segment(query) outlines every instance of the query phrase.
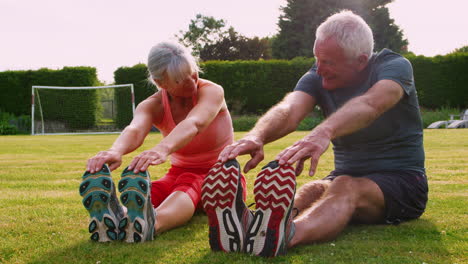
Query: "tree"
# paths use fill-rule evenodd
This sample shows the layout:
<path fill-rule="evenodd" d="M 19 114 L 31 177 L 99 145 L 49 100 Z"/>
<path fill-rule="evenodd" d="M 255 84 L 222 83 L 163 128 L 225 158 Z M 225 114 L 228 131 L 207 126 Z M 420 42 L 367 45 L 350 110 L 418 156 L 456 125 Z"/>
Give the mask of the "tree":
<path fill-rule="evenodd" d="M 210 60 L 246 60 L 271 59 L 271 50 L 269 44 L 268 38 L 257 38 L 259 37 L 249 38 L 243 36 L 236 32 L 233 27 L 230 27 L 227 35 L 217 42 L 205 46 L 200 52 L 200 59 L 205 61 Z"/>
<path fill-rule="evenodd" d="M 404 52 L 408 44 L 407 40 L 403 38 L 403 33 L 390 17 L 388 10 L 385 6 L 394 0 L 349 0 L 345 1 L 337 0 L 287 0 L 287 5 L 281 8 L 282 14 L 280 15 L 278 24 L 280 31 L 273 42 L 272 46 L 273 58 L 288 59 L 300 56 L 309 57 L 313 57 L 313 47 L 315 40 L 315 32 L 318 26 L 328 17 L 333 14 L 345 9 L 350 10 L 359 15 L 367 22 L 373 31 L 375 44 L 373 48 L 377 51 L 383 48 L 389 48 L 397 52 Z"/>
<path fill-rule="evenodd" d="M 450 53 L 468 53 L 468 45 L 461 47 L 456 49 L 452 52 Z"/>
<path fill-rule="evenodd" d="M 226 24 L 224 20 L 218 20 L 213 17 L 205 16 L 198 14 L 195 20 L 191 20 L 188 31 L 184 32 L 180 30 L 180 35 L 176 36 L 183 45 L 192 48 L 194 55 L 199 56 L 201 60 L 205 61 L 210 60 L 246 60 L 271 59 L 271 48 L 269 39 L 256 37 L 248 38 L 240 34 L 232 27 L 225 29 Z"/>
<path fill-rule="evenodd" d="M 219 20 L 214 18 L 214 17 L 197 14 L 195 19 L 190 22 L 188 31 L 184 32 L 180 30 L 180 35 L 176 36 L 181 44 L 192 49 L 194 55 L 198 56 L 203 48 L 207 45 L 213 44 L 223 38 L 227 31 L 223 30 L 225 26 L 225 21 L 221 19 Z"/>

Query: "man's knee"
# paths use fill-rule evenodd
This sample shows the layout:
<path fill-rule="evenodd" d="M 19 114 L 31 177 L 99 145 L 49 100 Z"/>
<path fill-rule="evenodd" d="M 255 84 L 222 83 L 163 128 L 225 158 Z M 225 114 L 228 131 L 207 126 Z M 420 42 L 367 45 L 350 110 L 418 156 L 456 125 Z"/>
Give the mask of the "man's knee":
<path fill-rule="evenodd" d="M 328 192 L 332 194 L 342 195 L 346 196 L 354 202 L 356 207 L 365 207 L 370 201 L 381 200 L 383 201 L 383 194 L 377 184 L 371 180 L 367 178 L 355 177 L 344 175 L 335 178 L 330 185 Z"/>
<path fill-rule="evenodd" d="M 311 206 L 322 197 L 327 190 L 330 184 L 330 180 L 318 180 L 310 182 L 303 185 L 298 191 L 295 198 L 295 203 L 294 207 L 300 210 L 303 210 Z"/>
<path fill-rule="evenodd" d="M 334 178 L 334 180 L 330 183 L 329 190 L 328 189 L 329 194 L 336 195 L 357 196 L 357 194 L 359 187 L 356 183 L 354 177 L 346 175 L 341 175 L 341 176 Z"/>
<path fill-rule="evenodd" d="M 343 196 L 354 208 L 353 220 L 369 223 L 374 222 L 381 219 L 385 208 L 385 203 L 383 193 L 375 182 L 367 178 L 355 177 L 345 175 L 335 178 L 330 186 L 329 193 Z"/>
<path fill-rule="evenodd" d="M 328 180 L 315 180 L 317 181 L 312 181 L 305 184 L 299 189 L 298 193 L 324 193 L 330 184 L 332 182 Z"/>

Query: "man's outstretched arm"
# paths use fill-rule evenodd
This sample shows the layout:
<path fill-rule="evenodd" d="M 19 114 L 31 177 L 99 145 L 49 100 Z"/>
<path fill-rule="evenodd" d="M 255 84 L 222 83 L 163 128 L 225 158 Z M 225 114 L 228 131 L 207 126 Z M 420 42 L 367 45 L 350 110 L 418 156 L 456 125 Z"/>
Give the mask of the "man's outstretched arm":
<path fill-rule="evenodd" d="M 219 159 L 221 162 L 225 162 L 229 159 L 234 159 L 239 155 L 250 154 L 252 159 L 247 162 L 244 168 L 244 172 L 248 172 L 250 169 L 255 168 L 264 157 L 263 150 L 263 145 L 276 140 L 294 131 L 305 116 L 310 113 L 315 105 L 315 99 L 306 93 L 299 91 L 295 91 L 286 95 L 281 102 L 273 107 L 263 116 L 258 120 L 254 128 L 240 140 L 226 147 L 220 154 Z"/>
<path fill-rule="evenodd" d="M 311 165 L 309 173 L 312 176 L 315 172 L 320 156 L 325 152 L 329 145 L 331 140 L 352 133 L 369 125 L 381 115 L 400 101 L 404 94 L 404 90 L 397 82 L 389 80 L 381 80 L 375 84 L 364 94 L 350 100 L 318 126 L 314 129 L 305 137 L 281 152 L 277 157 L 281 165 L 285 163 L 292 164 L 298 162 L 297 172 L 302 170 L 304 160 L 311 158 Z"/>

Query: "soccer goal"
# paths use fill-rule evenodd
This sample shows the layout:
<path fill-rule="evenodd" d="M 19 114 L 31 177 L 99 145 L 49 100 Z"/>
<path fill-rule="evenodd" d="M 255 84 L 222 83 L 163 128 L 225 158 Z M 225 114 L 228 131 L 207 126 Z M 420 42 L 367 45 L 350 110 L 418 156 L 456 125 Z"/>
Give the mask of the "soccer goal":
<path fill-rule="evenodd" d="M 121 84 L 119 85 L 98 86 L 90 87 L 69 87 L 47 86 L 32 86 L 31 127 L 31 135 L 62 134 L 97 134 L 120 133 L 125 126 L 131 121 L 135 108 L 135 100 L 133 84 Z"/>

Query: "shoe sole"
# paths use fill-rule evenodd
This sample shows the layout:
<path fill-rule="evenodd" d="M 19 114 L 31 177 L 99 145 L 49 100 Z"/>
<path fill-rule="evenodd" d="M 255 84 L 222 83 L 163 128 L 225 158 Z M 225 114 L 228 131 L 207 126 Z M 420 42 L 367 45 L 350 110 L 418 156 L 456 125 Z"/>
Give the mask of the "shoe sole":
<path fill-rule="evenodd" d="M 243 249 L 243 237 L 241 220 L 239 216 L 241 213 L 236 210 L 236 205 L 241 202 L 243 204 L 241 185 L 240 166 L 236 160 L 230 160 L 225 163 L 216 163 L 210 170 L 204 180 L 202 187 L 202 202 L 203 208 L 208 217 L 209 227 L 209 241 L 212 251 L 238 252 Z"/>
<path fill-rule="evenodd" d="M 266 257 L 271 257 L 284 253 L 284 247 L 281 246 L 285 239 L 285 231 L 294 198 L 296 185 L 294 169 L 288 165 L 279 166 L 277 162 L 273 161 L 264 167 L 255 180 L 254 191 L 256 206 L 256 211 L 254 214 L 254 218 L 246 234 L 246 252 L 255 255 Z"/>
<path fill-rule="evenodd" d="M 99 172 L 93 173 L 86 171 L 82 177 L 83 180 L 79 188 L 80 195 L 83 197 L 82 202 L 84 206 L 88 211 L 91 219 L 88 228 L 89 233 L 91 233 L 91 240 L 99 242 L 109 242 L 117 239 L 117 226 L 118 222 L 117 217 L 110 207 L 111 196 L 115 194 L 115 187 L 110 174 L 110 171 L 106 163 Z"/>
<path fill-rule="evenodd" d="M 129 243 L 153 240 L 154 234 L 154 224 L 155 218 L 150 197 L 151 187 L 151 183 L 148 171 L 136 173 L 127 169 L 127 168 L 123 171 L 121 180 L 119 181 L 118 188 L 121 194 L 120 199 L 122 203 L 127 209 L 127 215 L 119 222 L 119 239 Z"/>

